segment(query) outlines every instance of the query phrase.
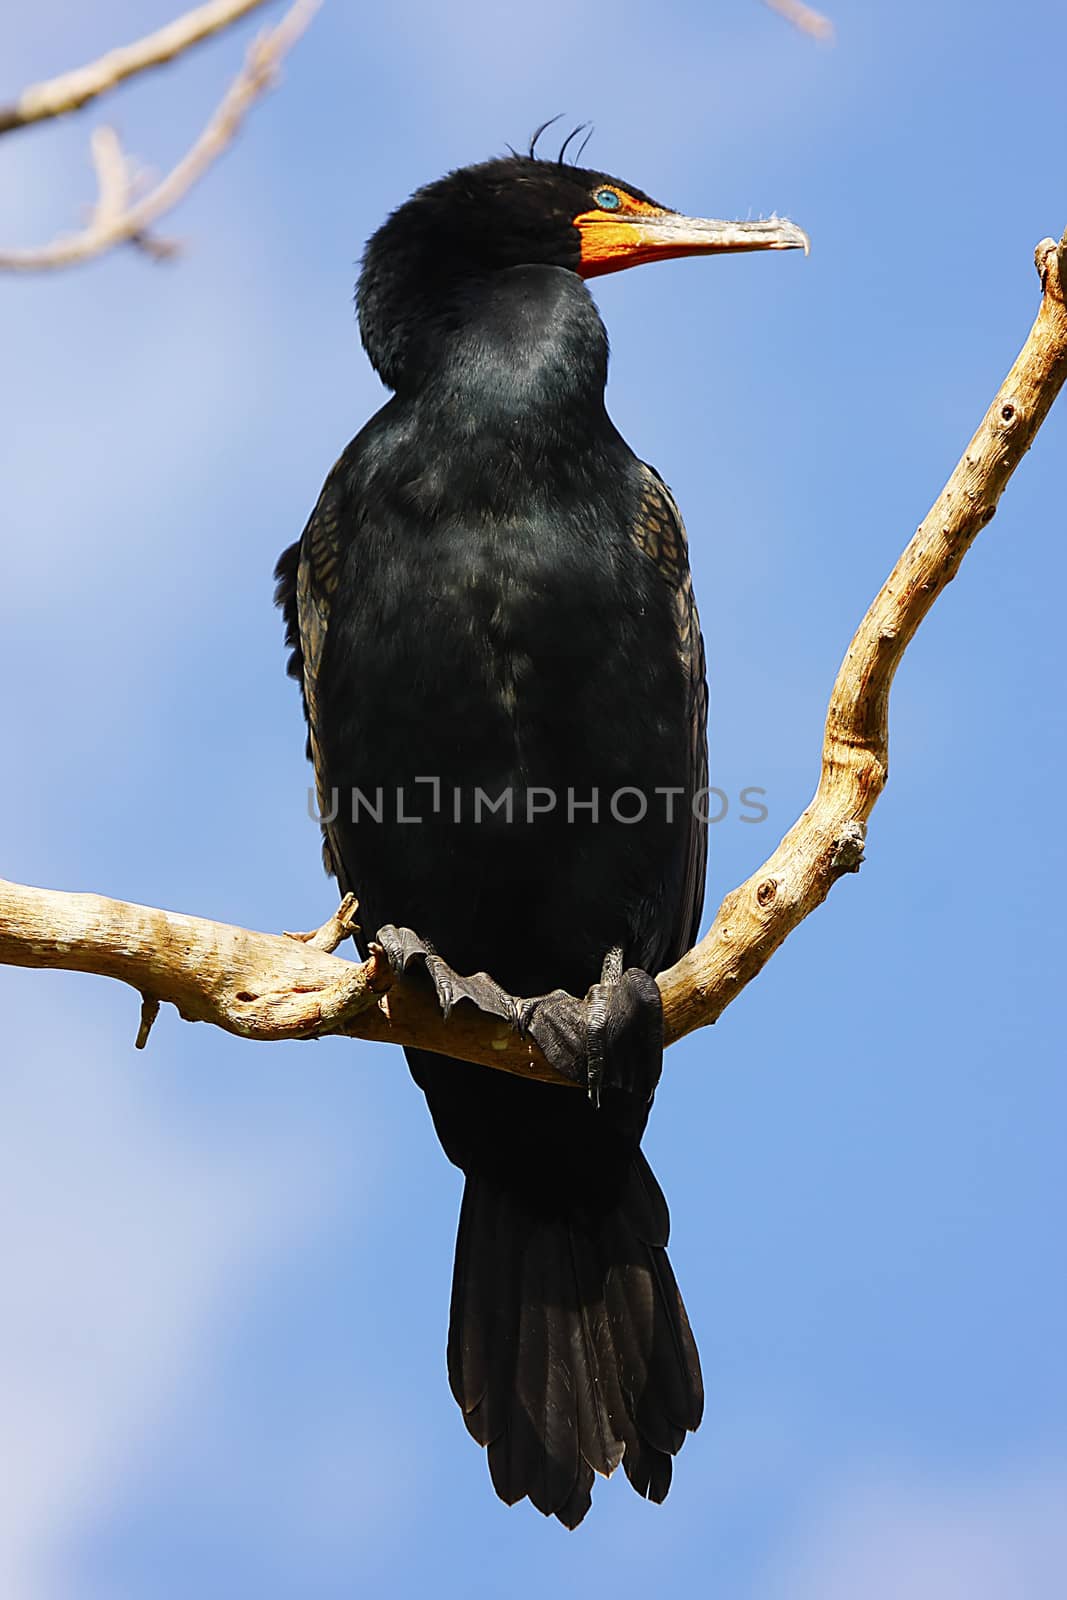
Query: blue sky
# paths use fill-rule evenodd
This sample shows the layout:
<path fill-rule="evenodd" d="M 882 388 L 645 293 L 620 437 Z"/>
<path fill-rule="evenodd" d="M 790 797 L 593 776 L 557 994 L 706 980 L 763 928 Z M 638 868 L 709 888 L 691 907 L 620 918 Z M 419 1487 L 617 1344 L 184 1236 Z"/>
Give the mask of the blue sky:
<path fill-rule="evenodd" d="M 250 1046 L 163 1014 L 145 1055 L 134 1054 L 135 997 L 91 977 L 1 971 L 0 1409 L 4 1422 L 0 1587 L 13 1600 L 409 1595 L 478 1598 L 693 1592 L 744 1600 L 1055 1600 L 1067 1559 L 1067 1295 L 1063 1274 L 1062 805 L 1065 770 L 1060 699 L 1067 406 L 1061 401 L 983 536 L 909 652 L 894 692 L 891 783 L 873 819 L 867 860 L 715 1027 L 670 1051 L 647 1146 L 673 1207 L 673 1258 L 701 1347 L 709 1404 L 661 1508 L 612 1479 L 577 1535 L 498 1502 L 447 1390 L 443 1353 L 459 1178 L 443 1159 L 399 1055 L 361 1044 Z M 382 398 L 354 335 L 350 291 L 363 239 L 417 182 L 520 141 L 555 111 L 597 124 L 588 158 L 683 209 L 726 216 L 786 212 L 811 232 L 812 256 L 677 262 L 604 280 L 596 291 L 613 340 L 610 406 L 625 435 L 670 481 L 685 512 L 710 660 L 713 781 L 767 789 L 768 822 L 745 826 L 734 812 L 712 832 L 709 903 L 756 866 L 811 795 L 827 692 L 853 626 L 978 422 L 1037 309 L 1032 246 L 1067 223 L 1061 154 L 1066 16 L 1054 0 L 833 3 L 837 44 L 821 49 L 753 0 L 433 5 L 423 0 L 365 9 L 332 0 L 234 149 L 169 223 L 188 251 L 167 269 L 124 254 L 66 276 L 0 283 L 2 585 L 0 589 L 0 812 L 5 876 L 114 894 L 268 928 L 313 926 L 333 905 L 306 810 L 302 728 L 270 595 L 273 559 L 297 533 L 337 452 Z M 26 244 L 72 224 L 91 192 L 85 117 L 0 145 L 0 237 Z M 170 15 L 168 0 L 41 1 L 0 24 L 5 89 L 78 62 Z M 182 152 L 234 68 L 248 28 L 98 107 L 142 160 L 162 167 Z"/>

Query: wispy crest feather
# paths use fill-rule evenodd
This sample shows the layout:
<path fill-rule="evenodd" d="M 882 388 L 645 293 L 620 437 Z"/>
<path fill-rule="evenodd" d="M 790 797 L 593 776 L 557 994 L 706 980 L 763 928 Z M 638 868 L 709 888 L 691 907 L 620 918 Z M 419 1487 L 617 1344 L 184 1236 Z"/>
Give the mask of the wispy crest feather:
<path fill-rule="evenodd" d="M 585 134 L 571 164 L 576 166 L 580 164 L 585 149 L 594 131 L 593 123 L 584 122 L 575 126 L 563 141 L 556 159 L 557 165 L 565 165 L 568 148 L 579 135 Z M 561 120 L 563 114 L 559 113 L 541 123 L 536 129 L 530 139 L 527 153 L 530 160 L 542 159 L 537 156 L 537 145 L 547 130 Z M 515 154 L 512 146 L 507 146 Z"/>

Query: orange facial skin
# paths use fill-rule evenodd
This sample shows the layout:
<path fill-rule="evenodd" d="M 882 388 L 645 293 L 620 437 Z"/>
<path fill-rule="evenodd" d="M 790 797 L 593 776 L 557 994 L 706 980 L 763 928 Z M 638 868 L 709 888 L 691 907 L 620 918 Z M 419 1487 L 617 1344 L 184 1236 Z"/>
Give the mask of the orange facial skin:
<path fill-rule="evenodd" d="M 580 276 L 587 278 L 623 269 L 655 258 L 663 254 L 644 238 L 640 220 L 673 215 L 668 211 L 649 202 L 636 200 L 621 189 L 615 189 L 622 204 L 617 211 L 595 209 L 573 218 L 581 239 L 581 255 Z"/>

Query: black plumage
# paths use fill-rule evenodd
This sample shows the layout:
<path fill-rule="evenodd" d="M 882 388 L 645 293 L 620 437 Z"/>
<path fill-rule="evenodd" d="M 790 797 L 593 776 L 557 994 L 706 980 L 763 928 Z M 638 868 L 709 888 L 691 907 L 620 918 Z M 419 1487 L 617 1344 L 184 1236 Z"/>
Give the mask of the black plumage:
<path fill-rule="evenodd" d="M 458 972 L 486 971 L 517 996 L 563 988 L 579 997 L 598 980 L 608 952 L 653 975 L 681 955 L 697 937 L 707 842 L 698 799 L 706 778 L 704 661 L 681 519 L 665 484 L 625 444 L 604 409 L 608 338 L 582 278 L 622 265 L 630 226 L 635 257 L 799 242 L 782 223 L 777 234 L 713 246 L 699 230 L 743 226 L 691 223 L 688 245 L 677 216 L 604 174 L 516 156 L 455 173 L 421 191 L 391 217 L 367 246 L 357 298 L 367 354 L 395 394 L 347 448 L 330 474 L 302 537 L 279 561 L 279 592 L 305 705 L 329 870 L 359 897 L 365 938 L 385 922 L 415 928 Z M 587 1096 L 414 1050 L 408 1057 L 447 1155 L 467 1175 L 457 1241 L 448 1351 L 449 1383 L 503 1500 L 529 1499 L 571 1527 L 588 1511 L 593 1476 L 622 1465 L 637 1491 L 659 1501 L 669 1489 L 672 1458 L 702 1415 L 698 1355 L 667 1255 L 668 1207 L 639 1147 L 649 1104 L 613 1091 L 597 1107 Z"/>

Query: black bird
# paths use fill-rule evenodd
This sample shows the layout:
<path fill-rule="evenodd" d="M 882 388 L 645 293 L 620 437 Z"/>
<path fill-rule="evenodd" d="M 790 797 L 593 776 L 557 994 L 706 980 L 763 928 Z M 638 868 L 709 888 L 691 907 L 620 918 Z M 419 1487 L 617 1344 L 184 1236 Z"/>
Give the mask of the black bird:
<path fill-rule="evenodd" d="M 335 463 L 300 541 L 281 557 L 277 573 L 322 809 L 326 869 L 359 897 L 363 930 L 375 930 L 395 964 L 428 966 L 443 1000 L 465 995 L 502 1015 L 516 1015 L 494 985 L 454 974 L 487 972 L 514 996 L 547 996 L 521 1013 L 551 1061 L 592 1089 L 588 1095 L 415 1050 L 407 1056 L 447 1155 L 467 1175 L 456 1246 L 448 1352 L 450 1386 L 505 1502 L 523 1498 L 574 1528 L 590 1507 L 593 1476 L 621 1465 L 638 1493 L 660 1502 L 669 1490 L 673 1456 L 702 1417 L 700 1360 L 666 1252 L 669 1211 L 639 1146 L 663 1054 L 658 992 L 651 978 L 696 941 L 707 849 L 700 792 L 707 780 L 704 659 L 681 517 L 665 484 L 624 442 L 604 408 L 609 341 L 584 280 L 646 261 L 696 254 L 807 246 L 804 235 L 787 221 L 723 222 L 685 218 L 608 174 L 535 158 L 533 151 L 456 171 L 418 191 L 371 238 L 356 292 L 361 336 L 370 360 L 393 395 Z"/>

